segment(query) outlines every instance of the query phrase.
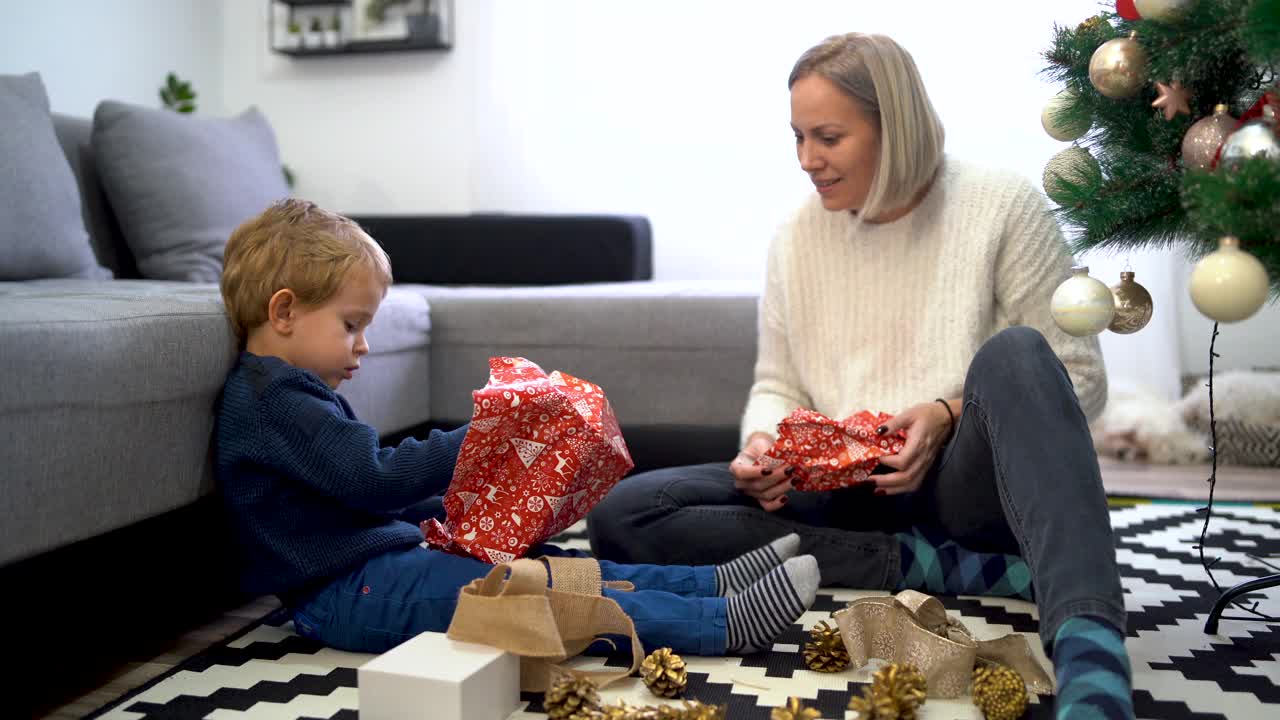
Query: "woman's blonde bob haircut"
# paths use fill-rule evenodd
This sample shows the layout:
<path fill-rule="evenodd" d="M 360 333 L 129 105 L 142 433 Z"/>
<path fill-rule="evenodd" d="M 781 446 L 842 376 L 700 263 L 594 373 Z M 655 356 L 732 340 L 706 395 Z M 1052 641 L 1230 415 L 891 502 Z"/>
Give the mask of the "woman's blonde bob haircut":
<path fill-rule="evenodd" d="M 802 78 L 814 73 L 832 82 L 863 108 L 878 126 L 880 138 L 879 162 L 866 201 L 857 214 L 860 219 L 873 219 L 885 213 L 907 207 L 933 177 L 943 159 L 944 131 L 911 55 L 890 37 L 875 34 L 850 33 L 830 37 L 801 54 L 788 78 L 788 89 Z"/>

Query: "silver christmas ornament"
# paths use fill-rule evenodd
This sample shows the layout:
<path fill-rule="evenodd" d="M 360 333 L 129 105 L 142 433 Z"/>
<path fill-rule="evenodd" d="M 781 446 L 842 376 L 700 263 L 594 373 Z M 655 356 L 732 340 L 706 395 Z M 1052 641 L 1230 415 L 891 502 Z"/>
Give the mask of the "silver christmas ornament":
<path fill-rule="evenodd" d="M 1223 144 L 1220 165 L 1230 168 L 1237 167 L 1245 158 L 1264 157 L 1274 162 L 1280 162 L 1280 140 L 1277 136 L 1277 128 L 1275 110 L 1271 105 L 1265 105 L 1261 118 L 1250 121 L 1230 135 Z"/>

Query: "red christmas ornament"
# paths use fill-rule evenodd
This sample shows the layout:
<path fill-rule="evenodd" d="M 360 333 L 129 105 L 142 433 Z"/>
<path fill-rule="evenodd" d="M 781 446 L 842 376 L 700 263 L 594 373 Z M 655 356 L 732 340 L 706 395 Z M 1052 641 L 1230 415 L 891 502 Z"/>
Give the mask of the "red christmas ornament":
<path fill-rule="evenodd" d="M 1117 0 L 1116 5 L 1117 14 L 1127 21 L 1134 21 L 1142 19 L 1136 8 L 1134 0 Z"/>

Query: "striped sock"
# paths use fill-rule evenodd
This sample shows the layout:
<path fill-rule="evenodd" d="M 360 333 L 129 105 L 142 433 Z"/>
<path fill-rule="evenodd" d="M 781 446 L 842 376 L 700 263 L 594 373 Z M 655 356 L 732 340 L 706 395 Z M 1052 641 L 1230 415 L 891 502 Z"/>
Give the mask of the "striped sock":
<path fill-rule="evenodd" d="M 1135 717 L 1132 694 L 1130 665 L 1121 633 L 1108 622 L 1093 616 L 1077 616 L 1066 619 L 1056 632 L 1052 652 L 1057 688 L 1055 717 L 1059 719 L 1083 719 L 1130 720 Z"/>
<path fill-rule="evenodd" d="M 902 584 L 894 590 L 912 589 L 938 594 L 973 595 L 992 595 L 1030 600 L 1034 598 L 1029 568 L 1023 559 L 1014 555 L 970 551 L 949 540 L 927 538 L 917 527 L 908 532 L 895 534 L 901 544 Z"/>
<path fill-rule="evenodd" d="M 740 593 L 785 561 L 795 556 L 800 544 L 800 538 L 796 533 L 790 533 L 754 550 L 748 552 L 729 562 L 715 567 L 717 595 L 727 597 Z"/>
<path fill-rule="evenodd" d="M 819 581 L 817 560 L 809 554 L 786 560 L 740 594 L 727 598 L 727 649 L 729 653 L 748 654 L 769 649 L 775 638 L 795 622 L 814 602 Z"/>

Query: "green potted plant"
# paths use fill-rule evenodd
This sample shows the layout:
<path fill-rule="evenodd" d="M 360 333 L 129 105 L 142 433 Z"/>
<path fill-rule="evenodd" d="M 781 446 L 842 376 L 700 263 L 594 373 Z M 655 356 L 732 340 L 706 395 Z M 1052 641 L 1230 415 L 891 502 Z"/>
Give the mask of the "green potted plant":
<path fill-rule="evenodd" d="M 341 46 L 341 18 L 339 13 L 334 13 L 330 20 L 328 27 L 324 33 L 324 40 L 327 47 L 335 48 Z"/>
<path fill-rule="evenodd" d="M 296 49 L 301 46 L 302 40 L 302 27 L 300 23 L 295 20 L 291 20 L 287 25 L 287 31 L 282 42 L 282 46 L 287 49 Z"/>
<path fill-rule="evenodd" d="M 304 45 L 308 48 L 319 48 L 323 46 L 324 40 L 324 27 L 323 22 L 319 16 L 313 16 L 307 30 L 304 34 Z"/>

